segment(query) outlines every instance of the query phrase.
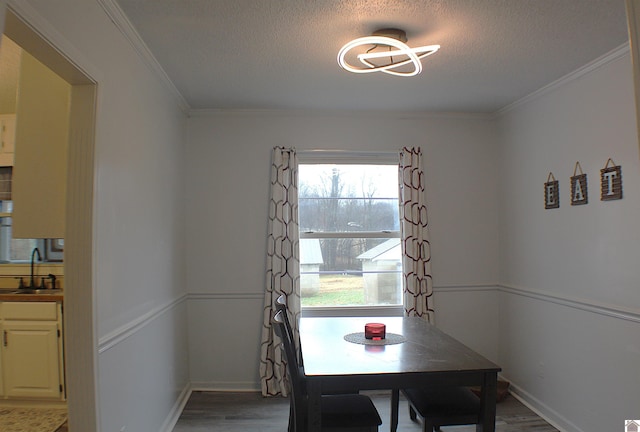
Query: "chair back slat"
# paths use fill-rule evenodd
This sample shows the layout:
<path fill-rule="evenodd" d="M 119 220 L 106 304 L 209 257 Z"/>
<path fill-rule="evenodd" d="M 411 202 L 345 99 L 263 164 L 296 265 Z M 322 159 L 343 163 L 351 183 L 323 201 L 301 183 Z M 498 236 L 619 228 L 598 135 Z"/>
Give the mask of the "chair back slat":
<path fill-rule="evenodd" d="M 295 431 L 300 431 L 304 430 L 305 416 L 306 409 L 304 387 L 303 381 L 304 377 L 304 373 L 302 369 L 298 364 L 296 351 L 293 342 L 293 336 L 285 324 L 286 311 L 278 310 L 272 320 L 272 324 L 276 333 L 282 341 L 282 345 L 284 349 L 291 388 L 290 403 L 292 404 L 293 422 L 295 425 Z"/>
<path fill-rule="evenodd" d="M 286 296 L 283 294 L 276 299 L 275 304 L 277 311 L 282 311 L 284 323 L 287 328 L 291 338 L 295 352 L 297 353 L 296 358 L 297 363 L 299 367 L 303 366 L 302 354 L 301 350 L 300 343 L 296 344 L 295 334 L 294 333 L 293 328 L 289 319 L 289 309 L 288 311 Z"/>

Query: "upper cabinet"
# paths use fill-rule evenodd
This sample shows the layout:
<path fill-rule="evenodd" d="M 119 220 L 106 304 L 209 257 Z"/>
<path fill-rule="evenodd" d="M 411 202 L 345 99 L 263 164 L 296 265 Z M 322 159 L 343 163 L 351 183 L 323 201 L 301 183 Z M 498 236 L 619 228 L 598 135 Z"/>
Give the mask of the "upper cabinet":
<path fill-rule="evenodd" d="M 15 134 L 16 120 L 16 114 L 0 114 L 0 166 L 5 167 L 14 165 Z"/>
<path fill-rule="evenodd" d="M 10 39 L 8 37 L 2 36 L 0 44 L 0 167 L 10 167 L 14 165 L 15 122 L 16 115 L 17 93 L 22 52 L 22 48 Z"/>
<path fill-rule="evenodd" d="M 65 217 L 67 165 L 71 86 L 65 81 L 24 50 L 21 57 L 18 85 L 16 110 L 15 153 L 12 183 L 13 215 L 13 238 L 65 238 Z"/>

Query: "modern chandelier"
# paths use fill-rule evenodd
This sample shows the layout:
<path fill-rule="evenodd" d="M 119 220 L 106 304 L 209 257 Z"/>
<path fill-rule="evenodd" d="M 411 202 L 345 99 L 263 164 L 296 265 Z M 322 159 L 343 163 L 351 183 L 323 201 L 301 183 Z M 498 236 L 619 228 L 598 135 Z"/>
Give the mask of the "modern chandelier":
<path fill-rule="evenodd" d="M 407 40 L 406 33 L 399 29 L 389 28 L 376 31 L 370 36 L 355 39 L 343 46 L 340 50 L 337 57 L 338 63 L 343 69 L 355 73 L 383 72 L 389 74 L 399 76 L 415 76 L 422 72 L 421 59 L 437 52 L 441 45 L 431 45 L 411 48 L 406 44 Z"/>

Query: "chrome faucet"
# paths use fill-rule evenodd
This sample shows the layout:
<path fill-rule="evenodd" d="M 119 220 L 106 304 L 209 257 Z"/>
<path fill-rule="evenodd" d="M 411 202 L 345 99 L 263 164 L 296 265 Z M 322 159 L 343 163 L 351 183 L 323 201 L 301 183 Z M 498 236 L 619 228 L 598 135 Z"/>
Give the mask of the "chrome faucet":
<path fill-rule="evenodd" d="M 33 289 L 37 288 L 36 287 L 34 279 L 34 258 L 37 253 L 38 262 L 42 260 L 39 249 L 37 247 L 33 249 L 31 256 L 31 268 L 30 279 L 30 283 L 28 288 Z"/>

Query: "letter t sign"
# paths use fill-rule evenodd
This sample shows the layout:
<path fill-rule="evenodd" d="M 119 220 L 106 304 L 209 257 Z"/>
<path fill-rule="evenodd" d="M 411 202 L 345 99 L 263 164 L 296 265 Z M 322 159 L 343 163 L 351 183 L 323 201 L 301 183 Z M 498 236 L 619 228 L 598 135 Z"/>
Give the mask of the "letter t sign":
<path fill-rule="evenodd" d="M 611 159 L 609 159 L 605 168 L 601 169 L 601 200 L 604 201 L 622 199 L 622 180 L 621 167 L 615 165 Z M 613 166 L 609 167 L 609 161 Z"/>

